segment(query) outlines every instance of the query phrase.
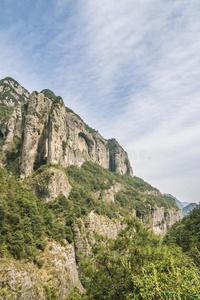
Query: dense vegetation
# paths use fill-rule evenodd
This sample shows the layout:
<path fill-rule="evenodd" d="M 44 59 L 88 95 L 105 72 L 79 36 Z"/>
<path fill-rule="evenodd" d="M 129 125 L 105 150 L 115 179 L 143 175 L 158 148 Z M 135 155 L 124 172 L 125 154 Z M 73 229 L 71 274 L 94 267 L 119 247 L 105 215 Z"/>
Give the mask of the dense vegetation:
<path fill-rule="evenodd" d="M 45 97 L 46 97 L 52 100 L 56 99 L 56 96 L 53 91 L 52 91 L 48 89 L 45 89 L 40 92 L 43 93 Z"/>
<path fill-rule="evenodd" d="M 80 278 L 86 292 L 82 294 L 76 288 L 66 299 L 73 300 L 114 299 L 118 300 L 143 299 L 162 299 L 162 291 L 169 290 L 179 293 L 178 300 L 183 299 L 180 293 L 190 293 L 199 294 L 200 278 L 200 208 L 195 209 L 190 215 L 172 226 L 163 241 L 160 236 L 155 236 L 150 227 L 145 229 L 138 218 L 126 218 L 136 212 L 136 216 L 146 221 L 153 211 L 155 206 L 164 207 L 167 215 L 167 209 L 177 209 L 175 200 L 161 194 L 158 190 L 139 178 L 113 173 L 92 162 L 85 162 L 81 168 L 72 165 L 65 169 L 60 166 L 52 164 L 46 164 L 46 161 L 35 161 L 33 174 L 22 182 L 19 178 L 19 159 L 21 147 L 21 140 L 18 136 L 14 136 L 13 141 L 5 151 L 0 159 L 5 168 L 0 168 L 0 257 L 7 259 L 13 258 L 25 262 L 33 262 L 36 268 L 44 268 L 44 261 L 40 258 L 45 252 L 49 241 L 56 241 L 62 246 L 74 243 L 76 229 L 84 227 L 91 249 L 90 255 L 86 256 L 81 252 L 76 252 L 76 258 L 79 264 Z M 51 176 L 50 168 L 57 168 L 66 173 L 72 188 L 68 198 L 61 194 L 52 201 L 46 203 L 42 198 L 38 199 L 31 191 L 38 175 L 41 175 L 41 187 L 42 185 L 42 176 Z M 101 236 L 94 232 L 96 243 L 92 244 L 87 231 L 87 215 L 92 211 L 99 215 L 107 216 L 113 223 L 120 219 L 125 226 L 118 234 L 116 240 Z M 0 100 L 11 99 L 16 105 L 18 101 L 24 101 L 23 95 L 17 100 L 10 92 L 15 92 L 9 84 L 0 82 L 6 88 L 0 96 Z M 14 109 L 1 102 L 0 107 L 0 119 L 1 123 L 8 119 Z M 64 105 L 61 97 L 57 97 L 51 90 L 43 90 L 44 95 L 53 101 L 53 109 L 60 105 Z M 103 197 L 117 184 L 121 185 L 121 190 L 115 193 L 115 202 L 106 202 Z M 52 289 L 51 284 L 43 286 L 48 300 L 57 299 L 57 291 Z M 115 139 L 110 139 L 107 144 L 109 150 L 114 152 L 119 145 Z M 3 135 L 0 131 L 0 152 L 4 144 Z M 87 130 L 92 134 L 96 134 L 96 131 L 84 123 Z M 67 112 L 72 113 L 81 120 L 83 120 L 70 109 L 66 108 Z M 5 78 L 12 81 L 17 88 L 18 83 L 11 78 Z M 64 151 L 67 145 L 64 141 L 62 145 Z"/>
<path fill-rule="evenodd" d="M 31 226 L 29 227 L 30 233 L 39 239 L 45 240 L 46 237 L 54 238 L 62 243 L 63 238 L 69 242 L 73 242 L 73 231 L 74 225 L 78 218 L 86 216 L 92 210 L 101 215 L 106 215 L 112 219 L 118 218 L 119 214 L 123 216 L 127 216 L 131 209 L 135 209 L 138 215 L 147 214 L 147 209 L 142 200 L 144 196 L 141 191 L 151 189 L 153 187 L 136 177 L 132 178 L 128 176 L 123 176 L 112 173 L 96 164 L 89 162 L 85 162 L 81 169 L 75 166 L 71 166 L 66 169 L 66 173 L 73 187 L 67 200 L 63 195 L 58 196 L 55 200 L 48 203 L 44 203 L 39 200 L 31 193 L 22 187 L 19 181 L 9 176 L 5 170 L 1 170 L 0 195 L 2 201 L 2 217 L 1 222 L 3 232 L 1 232 L 3 240 L 2 245 L 7 245 L 6 248 L 19 259 L 18 251 L 14 251 L 13 245 L 10 239 L 5 237 L 7 233 L 13 230 L 13 234 L 17 231 L 24 236 L 24 217 L 29 218 L 32 223 L 32 217 L 40 220 L 41 226 L 41 232 L 35 235 Z M 116 182 L 123 184 L 126 189 L 117 193 L 115 202 L 108 204 L 102 201 L 104 190 L 108 190 Z M 7 169 L 10 171 L 16 167 L 14 163 L 18 156 L 19 146 L 10 151 L 7 151 L 6 155 Z M 28 211 L 24 216 L 20 208 L 24 202 L 28 202 L 27 207 L 34 205 L 34 213 Z M 35 175 L 46 172 L 51 165 L 43 165 L 33 174 L 30 180 L 34 181 Z M 31 257 L 26 250 L 25 243 L 25 237 L 22 237 L 22 244 L 25 252 L 22 256 L 27 257 Z M 36 240 L 33 244 L 30 238 L 31 247 L 35 249 L 33 252 L 37 249 L 37 244 Z M 144 195 L 149 203 L 154 204 L 151 200 L 151 195 Z M 10 223 L 10 214 L 17 220 L 16 223 Z M 6 224 L 10 224 L 6 232 L 3 228 Z M 94 192 L 99 192 L 98 199 L 94 197 Z M 21 142 L 16 139 L 16 143 L 18 146 Z M 61 167 L 53 165 L 57 167 L 64 171 Z M 160 199 L 158 195 L 158 203 Z M 163 203 L 166 200 L 162 199 Z M 38 231 L 40 227 L 38 224 Z"/>
<path fill-rule="evenodd" d="M 127 175 L 123 176 L 119 174 L 111 172 L 92 162 L 87 162 L 82 165 L 81 169 L 75 166 L 68 167 L 66 171 L 71 184 L 74 186 L 72 192 L 80 193 L 77 197 L 78 201 L 80 201 L 79 206 L 84 206 L 86 211 L 94 209 L 96 213 L 106 215 L 111 218 L 117 217 L 118 213 L 123 216 L 127 216 L 134 208 L 138 217 L 144 216 L 150 213 L 153 206 L 162 206 L 166 208 L 177 208 L 175 200 L 157 193 L 157 196 L 150 194 L 143 194 L 147 191 L 158 191 L 156 189 L 138 177 L 132 177 Z M 103 202 L 102 199 L 104 191 L 110 189 L 112 185 L 117 182 L 125 187 L 115 195 L 115 202 L 109 205 Z M 98 200 L 94 200 L 92 193 L 99 191 L 100 195 Z M 85 201 L 86 197 L 83 195 L 83 191 L 88 194 L 90 201 Z"/>
<path fill-rule="evenodd" d="M 175 291 L 178 293 L 192 293 L 196 294 L 199 292 L 200 274 L 199 270 L 194 264 L 192 260 L 182 253 L 180 248 L 173 246 L 174 247 L 163 246 L 160 237 L 155 235 L 151 229 L 146 229 L 137 218 L 127 221 L 127 229 L 120 231 L 116 240 L 104 238 L 101 237 L 92 248 L 92 254 L 87 258 L 83 258 L 81 263 L 82 277 L 82 281 L 86 290 L 86 294 L 81 299 L 95 299 L 99 300 L 104 299 L 108 300 L 129 299 L 162 299 L 163 295 L 163 291 Z M 184 299 L 179 296 L 179 299 Z"/>
<path fill-rule="evenodd" d="M 13 111 L 13 108 L 6 105 L 7 104 L 1 103 L 0 104 L 0 123 L 1 123 L 5 120 L 9 118 L 9 115 L 10 117 Z"/>
<path fill-rule="evenodd" d="M 0 256 L 6 255 L 9 253 L 17 259 L 24 258 L 38 263 L 36 257 L 39 251 L 44 251 L 47 239 L 58 241 L 62 244 L 66 238 L 70 237 L 71 231 L 65 224 L 61 223 L 55 215 L 61 210 L 70 207 L 70 202 L 65 197 L 61 195 L 50 205 L 38 199 L 31 193 L 24 189 L 18 180 L 15 179 L 4 170 L 0 168 Z M 66 224 L 69 224 L 69 218 L 66 219 Z"/>
<path fill-rule="evenodd" d="M 183 250 L 185 252 L 191 257 L 192 257 L 197 265 L 200 266 L 200 206 L 199 206 L 192 211 L 191 211 L 189 215 L 185 216 L 182 220 L 172 225 L 172 226 L 167 233 L 164 239 L 164 243 L 170 245 L 176 245 L 180 246 Z"/>

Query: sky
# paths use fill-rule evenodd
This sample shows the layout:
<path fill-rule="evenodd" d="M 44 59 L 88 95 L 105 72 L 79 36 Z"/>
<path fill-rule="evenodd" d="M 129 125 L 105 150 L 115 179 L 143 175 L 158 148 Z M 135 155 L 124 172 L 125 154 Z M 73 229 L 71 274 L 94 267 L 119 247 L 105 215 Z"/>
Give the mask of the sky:
<path fill-rule="evenodd" d="M 200 0 L 58 0 L 1 0 L 0 11 L 0 78 L 12 77 L 30 92 L 37 90 L 50 89 L 62 97 L 66 105 L 78 113 L 87 124 L 96 129 L 106 138 L 116 138 L 127 152 L 135 175 L 143 179 L 159 189 L 163 193 L 170 193 L 182 201 L 191 202 L 200 202 L 200 10 Z"/>

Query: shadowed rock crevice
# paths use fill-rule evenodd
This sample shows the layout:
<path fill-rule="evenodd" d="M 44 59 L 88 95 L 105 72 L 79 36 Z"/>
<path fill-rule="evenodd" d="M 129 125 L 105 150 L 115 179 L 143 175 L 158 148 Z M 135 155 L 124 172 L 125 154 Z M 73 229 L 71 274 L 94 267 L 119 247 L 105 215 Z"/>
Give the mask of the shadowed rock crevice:
<path fill-rule="evenodd" d="M 4 136 L 1 130 L 0 131 L 0 138 L 3 139 L 4 137 Z"/>
<path fill-rule="evenodd" d="M 86 150 L 90 156 L 93 151 L 94 146 L 94 142 L 86 136 L 87 135 L 82 132 L 79 132 L 78 136 L 79 140 L 79 146 Z"/>
<path fill-rule="evenodd" d="M 115 162 L 116 158 L 116 150 L 114 149 L 110 149 L 109 154 L 110 155 L 109 162 L 110 171 L 115 172 L 116 172 L 116 160 Z"/>

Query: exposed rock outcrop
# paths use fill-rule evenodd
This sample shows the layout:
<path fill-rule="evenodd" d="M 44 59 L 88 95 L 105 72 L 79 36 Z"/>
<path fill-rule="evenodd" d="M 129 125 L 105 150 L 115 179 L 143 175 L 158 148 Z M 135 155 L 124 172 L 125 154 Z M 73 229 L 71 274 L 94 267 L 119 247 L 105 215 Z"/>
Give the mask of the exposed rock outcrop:
<path fill-rule="evenodd" d="M 117 219 L 113 220 L 109 219 L 107 216 L 103 216 L 95 214 L 94 211 L 91 211 L 86 219 L 86 221 L 80 220 L 79 221 L 81 224 L 81 229 L 77 226 L 75 230 L 75 247 L 77 251 L 81 251 L 86 254 L 88 254 L 91 248 L 90 244 L 91 245 L 95 243 L 95 234 L 100 234 L 98 235 L 106 236 L 109 238 L 116 238 L 119 230 L 125 228 L 125 226 L 121 221 Z"/>
<path fill-rule="evenodd" d="M 94 240 L 94 232 L 98 233 L 99 235 L 108 236 L 108 238 L 116 238 L 119 230 L 123 228 L 123 226 L 120 221 L 118 219 L 113 221 L 106 216 L 102 216 L 95 214 L 93 211 L 89 213 L 87 220 L 87 224 L 88 230 L 90 234 L 90 239 L 93 240 Z"/>
<path fill-rule="evenodd" d="M 133 175 L 132 169 L 127 154 L 119 144 L 113 149 L 109 147 L 109 142 L 102 137 L 98 132 L 86 125 L 80 117 L 65 107 L 64 103 L 61 97 L 56 97 L 50 90 L 45 90 L 41 93 L 34 92 L 30 95 L 21 85 L 11 78 L 8 77 L 0 81 L 1 104 L 5 110 L 5 118 L 1 118 L 0 123 L 0 135 L 6 142 L 4 148 L 8 148 L 16 134 L 23 142 L 20 161 L 21 167 L 21 177 L 24 178 L 31 174 L 35 166 L 45 162 L 45 161 L 60 164 L 64 167 L 74 164 L 80 167 L 84 161 L 90 160 L 101 165 L 101 166 L 114 172 Z M 49 98 L 45 96 L 50 94 Z"/>
<path fill-rule="evenodd" d="M 27 177 L 33 170 L 34 164 L 46 161 L 62 165 L 64 167 L 71 165 L 76 165 L 80 167 L 84 161 L 90 160 L 101 165 L 102 167 L 121 174 L 128 174 L 133 175 L 132 169 L 127 154 L 119 144 L 112 150 L 109 146 L 109 142 L 102 137 L 99 133 L 93 130 L 82 121 L 82 119 L 72 112 L 67 110 L 64 105 L 63 100 L 59 97 L 54 100 L 53 101 L 45 97 L 43 93 L 33 93 L 25 106 L 23 121 L 23 142 L 21 160 L 21 177 Z"/>
<path fill-rule="evenodd" d="M 165 209 L 164 207 L 160 207 L 154 206 L 156 207 L 152 209 L 150 217 L 152 221 L 153 229 L 156 234 L 162 234 L 162 235 L 166 234 L 167 230 L 176 222 L 182 219 L 182 214 L 181 210 L 177 210 L 173 208 L 171 209 Z"/>
<path fill-rule="evenodd" d="M 40 269 L 33 263 L 20 260 L 19 261 L 9 258 L 3 258 L 0 267 L 0 279 L 1 283 L 4 287 L 1 291 L 0 299 L 17 299 L 21 300 L 34 299 L 48 299 L 48 293 L 56 295 L 56 299 L 62 299 L 66 298 L 70 291 L 77 286 L 83 292 L 83 288 L 78 277 L 78 273 L 75 260 L 75 254 L 73 245 L 59 246 L 61 245 L 55 243 L 49 243 L 44 252 L 42 252 L 38 258 L 38 264 L 40 264 Z"/>
<path fill-rule="evenodd" d="M 71 186 L 65 173 L 62 169 L 51 166 L 51 167 L 47 168 L 42 172 L 31 178 L 26 181 L 25 181 L 24 185 L 30 188 L 33 193 L 39 198 L 44 198 L 47 202 L 52 200 L 56 198 L 59 194 L 63 194 L 67 199 L 69 195 L 72 187 Z"/>
<path fill-rule="evenodd" d="M 30 95 L 29 101 L 25 104 L 24 109 L 23 124 L 22 141 L 23 139 L 21 158 L 21 177 L 23 178 L 31 174 L 34 167 L 34 163 L 39 163 L 47 157 L 48 146 L 47 146 L 49 114 L 51 107 L 51 100 L 45 98 L 43 94 L 38 94 L 34 93 Z"/>
<path fill-rule="evenodd" d="M 14 136 L 21 138 L 22 132 L 22 107 L 29 97 L 28 91 L 21 86 L 21 85 L 11 78 L 8 77 L 0 81 L 0 93 L 1 95 L 0 100 L 1 110 L 0 117 L 1 115 L 0 122 L 0 135 L 5 141 L 4 150 L 10 147 Z"/>

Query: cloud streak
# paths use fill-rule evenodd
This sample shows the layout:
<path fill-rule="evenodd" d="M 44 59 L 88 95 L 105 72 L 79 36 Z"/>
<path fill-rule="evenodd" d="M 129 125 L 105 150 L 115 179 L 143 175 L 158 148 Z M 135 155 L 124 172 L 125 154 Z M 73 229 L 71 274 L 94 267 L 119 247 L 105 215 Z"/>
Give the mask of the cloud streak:
<path fill-rule="evenodd" d="M 66 105 L 76 111 L 88 124 L 97 129 L 107 138 L 116 137 L 129 153 L 136 174 L 158 187 L 163 192 L 172 193 L 183 201 L 199 201 L 198 196 L 200 192 L 199 183 L 200 142 L 199 138 L 200 126 L 200 91 L 199 87 L 200 71 L 200 19 L 199 21 L 200 5 L 198 0 L 175 1 L 153 0 L 145 1 L 125 0 L 111 0 L 81 1 L 63 0 L 43 2 L 37 0 L 33 3 L 29 0 L 24 7 L 21 1 L 12 9 L 15 0 L 3 1 L 2 8 L 10 18 L 6 17 L 1 22 L 0 39 L 1 59 L 0 77 L 12 76 L 30 90 L 40 90 L 48 88 L 63 96 Z"/>

